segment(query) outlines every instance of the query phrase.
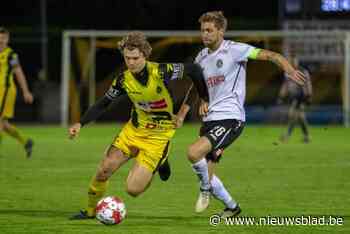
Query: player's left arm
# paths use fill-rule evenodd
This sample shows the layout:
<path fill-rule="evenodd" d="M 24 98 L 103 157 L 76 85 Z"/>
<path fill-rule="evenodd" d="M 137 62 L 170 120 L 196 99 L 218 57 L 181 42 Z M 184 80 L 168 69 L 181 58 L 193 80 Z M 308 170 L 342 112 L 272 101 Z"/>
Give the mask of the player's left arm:
<path fill-rule="evenodd" d="M 185 63 L 184 66 L 184 73 L 185 75 L 190 77 L 201 99 L 206 102 L 209 102 L 209 95 L 202 69 L 198 64 L 194 63 Z"/>
<path fill-rule="evenodd" d="M 33 96 L 31 92 L 29 90 L 27 83 L 26 78 L 24 74 L 23 70 L 19 62 L 16 54 L 13 54 L 10 59 L 10 65 L 12 66 L 14 74 L 23 93 L 24 101 L 31 104 L 33 101 Z"/>
<path fill-rule="evenodd" d="M 175 127 L 178 128 L 182 126 L 185 118 L 191 108 L 191 104 L 195 102 L 197 98 L 196 91 L 193 87 L 194 85 L 192 84 L 188 90 L 180 108 L 176 116 L 175 121 Z M 200 98 L 199 113 L 200 116 L 206 116 L 208 112 L 209 103 L 206 101 Z"/>
<path fill-rule="evenodd" d="M 261 49 L 254 48 L 251 52 L 249 56 L 250 59 L 252 59 L 270 61 L 277 65 L 279 67 L 286 73 L 287 77 L 291 79 L 297 83 L 301 85 L 304 85 L 306 79 L 304 74 L 300 71 L 296 69 L 289 63 L 287 59 L 280 54 L 272 51 Z"/>

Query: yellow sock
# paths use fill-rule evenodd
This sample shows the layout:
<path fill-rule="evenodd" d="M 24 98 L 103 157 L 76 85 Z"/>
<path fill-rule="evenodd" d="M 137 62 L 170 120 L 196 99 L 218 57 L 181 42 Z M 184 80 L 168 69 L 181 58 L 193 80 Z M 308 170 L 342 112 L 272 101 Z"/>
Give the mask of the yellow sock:
<path fill-rule="evenodd" d="M 88 201 L 87 210 L 88 216 L 95 216 L 95 210 L 97 203 L 103 196 L 104 195 L 108 185 L 108 181 L 104 182 L 102 182 L 96 181 L 96 178 L 94 177 L 91 182 L 89 187 L 88 194 Z"/>
<path fill-rule="evenodd" d="M 13 125 L 9 124 L 9 127 L 4 129 L 8 135 L 12 136 L 13 137 L 17 140 L 23 145 L 27 142 L 28 138 L 22 135 L 20 131 Z"/>

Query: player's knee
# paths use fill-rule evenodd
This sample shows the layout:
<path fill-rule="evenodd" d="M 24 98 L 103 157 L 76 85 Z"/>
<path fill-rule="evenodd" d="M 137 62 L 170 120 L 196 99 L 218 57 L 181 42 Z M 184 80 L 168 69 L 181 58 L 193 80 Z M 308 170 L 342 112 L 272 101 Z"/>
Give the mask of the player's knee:
<path fill-rule="evenodd" d="M 198 151 L 194 145 L 190 145 L 188 148 L 187 153 L 188 160 L 192 162 L 195 162 L 199 160 L 199 156 Z"/>
<path fill-rule="evenodd" d="M 2 125 L 3 129 L 7 130 L 11 127 L 10 126 L 9 122 L 5 120 L 5 121 L 2 122 Z"/>
<path fill-rule="evenodd" d="M 139 195 L 143 192 L 143 190 L 131 185 L 127 185 L 127 186 L 126 190 L 129 195 L 133 197 L 137 197 Z"/>

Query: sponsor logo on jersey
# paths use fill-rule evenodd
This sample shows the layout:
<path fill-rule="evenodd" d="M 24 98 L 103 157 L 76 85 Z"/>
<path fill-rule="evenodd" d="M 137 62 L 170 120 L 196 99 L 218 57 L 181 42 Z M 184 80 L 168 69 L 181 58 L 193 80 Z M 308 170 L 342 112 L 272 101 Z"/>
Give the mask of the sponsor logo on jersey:
<path fill-rule="evenodd" d="M 147 110 L 158 109 L 166 108 L 167 107 L 167 103 L 166 103 L 165 99 L 162 99 L 157 101 L 151 102 L 139 102 L 137 103 L 139 107 L 140 108 L 147 111 Z"/>
<path fill-rule="evenodd" d="M 165 108 L 167 107 L 167 103 L 166 103 L 165 99 L 163 99 L 161 100 L 153 102 L 148 103 L 150 104 L 150 108 L 153 109 L 158 109 Z"/>
<path fill-rule="evenodd" d="M 219 75 L 217 76 L 213 76 L 208 78 L 206 81 L 208 88 L 216 86 L 224 82 L 225 80 L 225 76 L 223 75 Z"/>

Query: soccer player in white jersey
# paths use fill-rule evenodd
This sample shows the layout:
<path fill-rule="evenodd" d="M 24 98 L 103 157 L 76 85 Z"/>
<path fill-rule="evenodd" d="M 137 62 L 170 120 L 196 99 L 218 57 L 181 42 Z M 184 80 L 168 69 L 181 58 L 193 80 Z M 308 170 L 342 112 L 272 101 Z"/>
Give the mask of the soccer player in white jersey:
<path fill-rule="evenodd" d="M 200 181 L 200 193 L 195 208 L 195 212 L 202 212 L 208 207 L 211 195 L 220 200 L 224 203 L 225 207 L 224 211 L 220 214 L 222 218 L 235 216 L 239 214 L 241 210 L 238 204 L 231 196 L 219 178 L 214 172 L 215 166 L 221 157 L 224 149 L 234 142 L 241 133 L 245 124 L 245 116 L 244 105 L 246 89 L 246 65 L 248 59 L 265 60 L 273 62 L 283 70 L 291 80 L 303 85 L 305 78 L 304 74 L 296 69 L 280 54 L 270 51 L 256 48 L 247 44 L 232 41 L 224 39 L 224 35 L 227 25 L 227 20 L 221 11 L 206 12 L 198 19 L 201 26 L 201 37 L 205 47 L 196 57 L 195 62 L 202 67 L 207 86 L 209 93 L 209 103 L 202 102 L 199 109 L 200 115 L 203 115 L 203 124 L 200 130 L 200 137 L 194 143 L 189 146 L 187 154 L 192 166 Z M 177 120 L 180 120 L 180 125 L 189 109 L 189 105 L 185 102 L 180 109 Z"/>

